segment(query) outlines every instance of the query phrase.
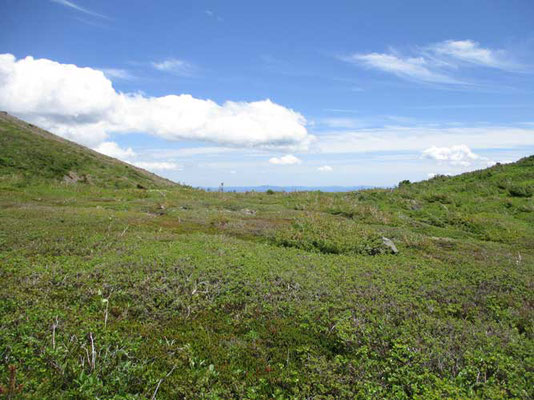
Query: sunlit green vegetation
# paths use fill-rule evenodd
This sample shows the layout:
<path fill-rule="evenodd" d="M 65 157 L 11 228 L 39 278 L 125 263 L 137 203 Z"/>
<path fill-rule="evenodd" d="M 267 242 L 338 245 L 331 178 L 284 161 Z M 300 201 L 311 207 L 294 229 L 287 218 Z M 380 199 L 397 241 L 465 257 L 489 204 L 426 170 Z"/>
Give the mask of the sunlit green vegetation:
<path fill-rule="evenodd" d="M 420 183 L 404 183 L 397 189 L 338 193 L 208 193 L 181 186 L 172 186 L 135 170 L 123 180 L 123 163 L 100 168 L 99 159 L 80 153 L 75 158 L 63 143 L 40 137 L 42 158 L 29 157 L 37 149 L 20 126 L 3 125 L 0 131 L 0 386 L 5 398 L 38 399 L 438 399 L 531 399 L 534 395 L 534 288 L 534 157 L 455 177 L 439 177 Z M 75 183 L 63 183 L 63 176 L 71 171 L 89 178 Z M 400 252 L 395 255 L 384 245 L 383 238 L 392 240 Z"/>

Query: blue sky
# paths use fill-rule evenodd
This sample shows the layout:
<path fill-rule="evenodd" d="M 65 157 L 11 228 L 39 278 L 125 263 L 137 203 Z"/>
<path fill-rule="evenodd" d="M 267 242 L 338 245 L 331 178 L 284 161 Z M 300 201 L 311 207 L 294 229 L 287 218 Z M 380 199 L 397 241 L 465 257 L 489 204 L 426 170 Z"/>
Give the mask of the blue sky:
<path fill-rule="evenodd" d="M 70 139 L 141 166 L 169 178 L 196 186 L 237 185 L 393 185 L 403 179 L 420 180 L 437 173 L 454 174 L 520 158 L 534 153 L 534 3 L 530 1 L 352 1 L 304 2 L 198 1 L 2 0 L 0 4 L 0 107 Z"/>

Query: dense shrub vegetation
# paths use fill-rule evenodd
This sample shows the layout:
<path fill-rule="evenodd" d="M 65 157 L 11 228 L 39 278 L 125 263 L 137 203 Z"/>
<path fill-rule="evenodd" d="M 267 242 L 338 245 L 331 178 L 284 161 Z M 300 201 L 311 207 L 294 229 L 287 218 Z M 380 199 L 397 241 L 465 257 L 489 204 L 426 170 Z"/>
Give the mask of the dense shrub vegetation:
<path fill-rule="evenodd" d="M 148 187 L 166 186 L 169 182 L 152 174 L 116 160 L 91 151 L 83 147 L 62 139 L 27 123 L 0 112 L 0 180 L 6 179 L 24 186 L 45 181 L 50 182 L 61 182 L 70 174 L 77 180 L 83 183 L 90 183 L 103 187 L 121 188 L 136 187 L 137 184 Z"/>
<path fill-rule="evenodd" d="M 374 230 L 364 225 L 356 224 L 352 221 L 324 216 L 320 214 L 312 213 L 312 214 L 296 218 L 289 227 L 279 229 L 274 233 L 273 242 L 281 246 L 298 248 L 310 251 L 316 251 L 327 254 L 359 254 L 374 255 L 391 253 L 391 250 L 384 246 L 381 236 Z"/>
<path fill-rule="evenodd" d="M 15 172 L 19 162 L 0 148 L 0 182 L 0 398 L 43 399 L 267 399 L 530 399 L 534 397 L 533 287 L 534 257 L 534 200 L 530 194 L 534 179 L 534 157 L 451 178 L 441 176 L 422 183 L 404 183 L 395 190 L 374 190 L 346 193 L 207 193 L 184 187 L 149 189 L 103 187 L 94 183 L 65 184 L 46 174 L 28 179 Z M 58 174 L 75 167 L 55 153 Z M 394 255 L 383 246 L 382 236 L 393 240 L 400 252 Z M 93 182 L 103 179 L 92 169 Z"/>

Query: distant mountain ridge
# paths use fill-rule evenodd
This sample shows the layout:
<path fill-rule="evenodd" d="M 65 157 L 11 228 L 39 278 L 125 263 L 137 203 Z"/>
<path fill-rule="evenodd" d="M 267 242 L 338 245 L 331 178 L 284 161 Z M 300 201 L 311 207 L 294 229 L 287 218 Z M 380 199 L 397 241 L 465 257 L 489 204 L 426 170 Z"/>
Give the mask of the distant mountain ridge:
<path fill-rule="evenodd" d="M 265 192 L 269 190 L 277 192 L 290 192 L 311 191 L 334 192 L 344 192 L 361 190 L 375 188 L 379 188 L 376 186 L 367 186 L 363 185 L 353 186 L 338 186 L 334 185 L 330 186 L 285 186 L 263 185 L 258 186 L 232 186 L 224 187 L 224 191 L 229 192 L 248 192 L 252 191 L 259 192 Z M 199 187 L 202 189 L 210 191 L 219 191 L 221 187 Z"/>

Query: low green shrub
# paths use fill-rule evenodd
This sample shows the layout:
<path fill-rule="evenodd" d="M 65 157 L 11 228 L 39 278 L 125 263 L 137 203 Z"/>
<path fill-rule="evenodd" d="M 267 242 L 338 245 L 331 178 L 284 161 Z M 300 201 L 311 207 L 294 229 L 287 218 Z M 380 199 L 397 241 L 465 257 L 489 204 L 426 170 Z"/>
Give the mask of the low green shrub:
<path fill-rule="evenodd" d="M 357 254 L 374 255 L 391 253 L 391 250 L 383 244 L 382 235 L 367 226 L 357 224 L 353 221 L 339 218 L 325 216 L 320 214 L 310 214 L 306 216 L 298 218 L 288 228 L 279 230 L 273 235 L 272 239 L 275 244 L 285 247 L 293 247 L 309 251 L 314 251 L 327 254 Z"/>
<path fill-rule="evenodd" d="M 533 186 L 525 185 L 509 185 L 507 189 L 510 196 L 515 197 L 532 197 L 532 196 L 534 192 L 534 188 Z"/>

